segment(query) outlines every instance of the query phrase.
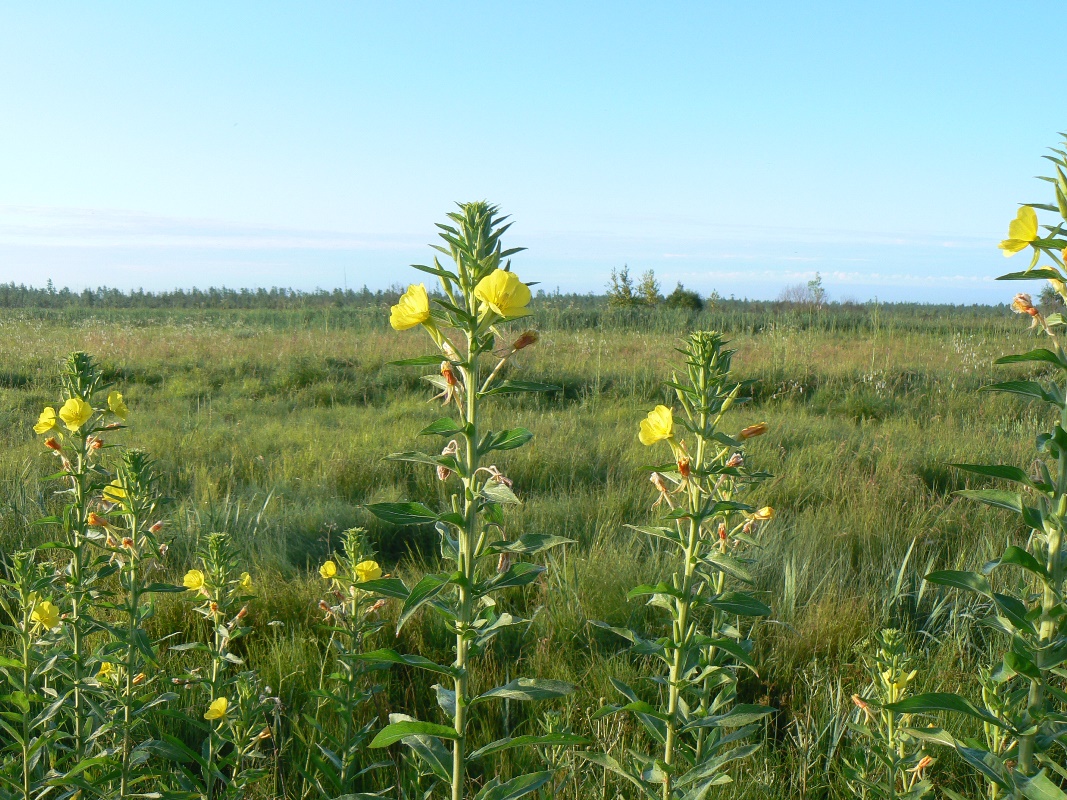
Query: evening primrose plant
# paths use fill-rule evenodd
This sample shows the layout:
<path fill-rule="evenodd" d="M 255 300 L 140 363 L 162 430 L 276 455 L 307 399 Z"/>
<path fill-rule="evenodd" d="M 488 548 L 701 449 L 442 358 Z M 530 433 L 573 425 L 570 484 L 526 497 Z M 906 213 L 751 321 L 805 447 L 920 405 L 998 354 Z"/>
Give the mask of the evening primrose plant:
<path fill-rule="evenodd" d="M 1018 294 L 1011 305 L 1016 312 L 1031 317 L 1031 327 L 1049 336 L 1042 345 L 1025 353 L 1001 357 L 996 364 L 1027 364 L 1043 371 L 1032 379 L 1011 380 L 987 386 L 988 390 L 1016 394 L 1052 407 L 1047 429 L 1036 434 L 1034 458 L 1028 466 L 955 464 L 963 472 L 1009 482 L 1013 489 L 977 489 L 958 492 L 966 498 L 1013 512 L 1027 532 L 1025 540 L 1009 545 L 1000 556 L 977 571 L 940 570 L 926 576 L 927 581 L 978 594 L 989 603 L 993 614 L 983 623 L 1001 634 L 1001 659 L 982 674 L 983 708 L 977 707 L 964 697 L 953 693 L 924 694 L 887 707 L 909 713 L 944 711 L 975 718 L 983 724 L 984 740 L 973 739 L 960 731 L 920 731 L 916 734 L 932 742 L 950 746 L 985 779 L 989 798 L 1034 798 L 1064 800 L 1064 749 L 1067 744 L 1067 700 L 1062 681 L 1067 671 L 1067 454 L 1067 356 L 1062 345 L 1063 315 L 1044 315 L 1026 294 Z M 1030 248 L 1033 252 L 1028 270 L 1001 276 L 1001 280 L 1045 279 L 1061 297 L 1067 297 L 1063 259 L 1067 236 L 1067 149 L 1053 149 L 1048 158 L 1056 172 L 1042 179 L 1051 185 L 1053 202 L 1023 204 L 1000 247 L 1007 257 Z M 1052 224 L 1039 225 L 1038 210 L 1053 214 Z"/>
<path fill-rule="evenodd" d="M 631 641 L 633 654 L 652 658 L 665 671 L 654 679 L 658 687 L 656 702 L 643 701 L 636 690 L 616 678 L 611 681 L 626 702 L 601 708 L 598 717 L 624 712 L 634 715 L 658 749 L 650 754 L 632 751 L 624 761 L 606 754 L 582 753 L 587 758 L 628 780 L 646 799 L 702 798 L 715 786 L 731 781 L 725 766 L 752 754 L 759 746 L 743 743 L 774 710 L 769 707 L 736 703 L 739 670 L 756 668 L 751 656 L 751 620 L 768 615 L 771 610 L 752 593 L 751 551 L 758 547 L 758 532 L 774 515 L 771 507 L 755 508 L 742 500 L 756 484 L 770 476 L 747 466 L 743 442 L 766 432 L 768 426 L 759 422 L 731 436 L 722 429 L 723 417 L 730 408 L 743 402 L 745 385 L 731 379 L 732 352 L 720 333 L 699 331 L 691 334 L 680 351 L 685 359 L 684 371 L 667 384 L 681 407 L 680 417 L 667 405 L 658 405 L 639 423 L 639 442 L 660 451 L 665 443 L 673 460 L 650 469 L 662 524 L 648 527 L 629 526 L 672 549 L 675 570 L 670 581 L 636 586 L 628 597 L 643 598 L 665 618 L 666 633 L 651 639 L 648 633 L 594 623 Z"/>
<path fill-rule="evenodd" d="M 448 789 L 451 800 L 469 797 L 468 765 L 515 747 L 578 744 L 580 737 L 555 733 L 505 738 L 477 747 L 467 739 L 471 714 L 485 702 L 505 700 L 529 701 L 561 697 L 574 689 L 569 683 L 522 677 L 475 695 L 476 658 L 501 630 L 525 622 L 500 608 L 494 594 L 534 582 L 544 567 L 521 559 L 568 541 L 553 535 L 527 534 L 516 540 L 507 540 L 504 507 L 520 504 L 510 481 L 493 461 L 493 454 L 524 446 L 533 436 L 525 427 L 488 430 L 483 420 L 485 404 L 516 393 L 551 391 L 555 387 L 507 378 L 514 355 L 537 341 L 536 333 L 527 332 L 508 340 L 507 325 L 529 314 L 530 290 L 511 269 L 509 257 L 522 249 L 504 249 L 501 240 L 510 225 L 494 205 L 477 202 L 460 205 L 439 228 L 443 244 L 433 247 L 454 263 L 446 268 L 436 256 L 432 265 L 415 267 L 438 278 L 440 293 L 431 296 L 423 284 L 411 284 L 390 312 L 390 323 L 398 332 L 422 328 L 437 350 L 433 355 L 402 361 L 401 365 L 438 367 L 426 380 L 438 390 L 446 415 L 423 430 L 420 435 L 441 437 L 446 442 L 439 453 L 403 452 L 389 458 L 432 467 L 451 496 L 445 509 L 433 510 L 420 503 L 377 503 L 366 506 L 376 517 L 395 525 L 434 525 L 445 570 L 427 575 L 411 588 L 395 577 L 365 581 L 362 590 L 402 601 L 398 629 L 425 605 L 442 618 L 454 637 L 454 662 L 442 666 L 418 655 L 402 655 L 386 648 L 363 655 L 370 662 L 407 664 L 440 676 L 435 691 L 446 724 L 407 718 L 391 723 L 374 737 L 372 748 L 403 742 Z M 551 781 L 554 773 L 547 769 L 503 781 L 494 776 L 476 794 L 482 800 L 523 797 Z"/>

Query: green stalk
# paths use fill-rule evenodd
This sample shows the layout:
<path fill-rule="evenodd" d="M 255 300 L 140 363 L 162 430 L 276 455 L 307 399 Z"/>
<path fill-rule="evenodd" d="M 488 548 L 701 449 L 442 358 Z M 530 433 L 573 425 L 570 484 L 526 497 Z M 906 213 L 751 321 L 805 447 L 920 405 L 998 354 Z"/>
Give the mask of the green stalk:
<path fill-rule="evenodd" d="M 85 565 L 85 546 L 84 529 L 86 524 L 85 467 L 87 453 L 86 442 L 87 436 L 80 436 L 76 459 L 77 466 L 74 477 L 74 515 L 72 537 L 73 560 L 71 565 L 72 599 L 71 627 L 72 631 L 72 657 L 74 668 L 73 707 L 74 711 L 74 754 L 75 764 L 84 758 L 85 740 L 82 709 L 83 653 L 83 638 L 81 610 L 82 577 Z"/>
<path fill-rule="evenodd" d="M 138 582 L 137 559 L 137 543 L 138 521 L 136 514 L 129 516 L 129 529 L 134 545 L 130 550 L 129 599 L 129 621 L 127 633 L 127 662 L 125 666 L 125 692 L 123 700 L 123 734 L 122 759 L 119 798 L 128 797 L 130 766 L 131 742 L 131 730 L 133 722 L 133 681 L 137 671 L 138 663 L 135 642 L 139 620 L 140 588 Z"/>
<path fill-rule="evenodd" d="M 31 800 L 30 757 L 30 745 L 32 710 L 22 713 L 22 752 L 23 796 L 24 800 Z M 31 639 L 31 620 L 24 609 L 22 639 L 23 648 L 22 657 L 22 689 L 24 696 L 27 700 L 31 696 L 30 687 L 30 678 L 32 671 L 30 661 Z"/>

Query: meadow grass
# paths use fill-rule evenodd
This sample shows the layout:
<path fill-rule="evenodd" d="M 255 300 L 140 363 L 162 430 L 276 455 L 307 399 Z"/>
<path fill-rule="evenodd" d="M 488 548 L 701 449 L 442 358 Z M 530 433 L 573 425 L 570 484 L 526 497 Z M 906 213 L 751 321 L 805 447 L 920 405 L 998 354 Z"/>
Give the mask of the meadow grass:
<path fill-rule="evenodd" d="M 560 385 L 559 392 L 510 402 L 507 414 L 536 435 L 529 446 L 497 457 L 525 506 L 508 516 L 508 537 L 534 531 L 566 536 L 576 543 L 549 555 L 552 567 L 542 580 L 508 598 L 532 623 L 498 638 L 486 659 L 486 679 L 498 684 L 519 673 L 572 681 L 580 688 L 559 707 L 576 731 L 594 734 L 600 747 L 622 747 L 639 735 L 627 721 L 589 721 L 616 675 L 639 687 L 647 665 L 621 651 L 620 641 L 587 625 L 589 619 L 637 627 L 646 607 L 626 600 L 626 590 L 667 567 L 645 540 L 622 526 L 647 520 L 655 494 L 642 468 L 651 458 L 636 440 L 637 422 L 664 396 L 660 387 L 678 341 L 692 327 L 725 329 L 736 350 L 736 377 L 753 381 L 751 403 L 729 415 L 726 427 L 765 420 L 771 431 L 748 446 L 751 461 L 777 476 L 760 488 L 760 501 L 778 510 L 764 537 L 756 588 L 775 612 L 757 634 L 759 675 L 744 678 L 741 694 L 781 709 L 765 731 L 767 745 L 722 796 L 775 797 L 844 796 L 835 756 L 845 741 L 844 719 L 865 681 L 858 654 L 872 633 L 889 625 L 914 633 L 922 648 L 919 690 L 974 691 L 973 669 L 990 644 L 972 619 L 981 612 L 945 590 L 921 583 L 929 568 L 974 569 L 1025 533 L 1012 518 L 953 497 L 954 490 L 983 483 L 951 469 L 951 462 L 1026 464 L 1026 439 L 1039 425 L 1041 411 L 1011 397 L 981 393 L 982 386 L 1029 370 L 992 367 L 993 358 L 1033 347 L 1033 337 L 1003 311 L 989 309 L 862 307 L 799 311 L 735 303 L 705 314 L 614 312 L 573 300 L 570 309 L 547 298 L 533 317 L 542 339 L 518 358 L 510 376 Z M 127 398 L 133 429 L 119 436 L 158 457 L 169 505 L 173 579 L 190 566 L 199 536 L 218 529 L 232 533 L 259 587 L 246 654 L 292 712 L 305 707 L 319 672 L 323 637 L 317 604 L 325 589 L 315 570 L 348 526 L 365 526 L 385 568 L 409 579 L 435 562 L 430 531 L 395 530 L 361 510 L 362 503 L 407 499 L 438 503 L 441 487 L 430 470 L 383 461 L 390 451 L 419 448 L 416 432 L 440 416 L 417 369 L 389 366 L 391 360 L 425 354 L 418 339 L 390 332 L 379 308 L 238 311 L 35 309 L 5 311 L 0 320 L 0 477 L 0 549 L 9 552 L 47 537 L 31 523 L 56 507 L 43 477 L 53 468 L 30 429 L 41 407 L 54 397 L 59 360 L 74 348 L 93 353 Z M 433 718 L 437 708 L 423 677 L 398 667 L 382 676 L 388 690 L 376 707 Z M 388 625 L 377 643 L 447 662 L 451 636 L 438 620 L 423 613 L 395 640 Z M 580 772 L 567 797 L 614 797 L 623 789 L 594 768 L 575 766 Z M 534 732 L 537 722 L 514 704 L 478 723 L 501 732 Z M 166 597 L 154 622 L 160 634 L 193 626 L 184 601 Z M 947 754 L 936 781 L 965 774 Z"/>

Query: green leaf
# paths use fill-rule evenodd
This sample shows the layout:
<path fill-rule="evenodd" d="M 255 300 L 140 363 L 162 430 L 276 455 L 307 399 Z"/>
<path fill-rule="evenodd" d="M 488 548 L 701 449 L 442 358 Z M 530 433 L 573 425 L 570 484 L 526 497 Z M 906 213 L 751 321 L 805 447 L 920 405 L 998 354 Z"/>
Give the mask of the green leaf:
<path fill-rule="evenodd" d="M 404 359 L 388 362 L 387 363 L 392 366 L 399 366 L 403 367 L 414 366 L 439 366 L 445 360 L 442 356 L 426 355 L 426 356 Z"/>
<path fill-rule="evenodd" d="M 627 770 L 614 758 L 605 754 L 585 751 L 580 751 L 576 754 L 585 760 L 602 767 L 611 772 L 624 778 L 641 790 L 648 800 L 657 800 L 659 793 L 648 788 L 641 779 Z"/>
<path fill-rule="evenodd" d="M 1036 635 L 1037 632 L 1032 623 L 1027 618 L 1027 610 L 1025 605 L 1015 597 L 1000 593 L 993 593 L 993 598 L 1001 614 L 1010 621 L 1016 629 Z"/>
<path fill-rule="evenodd" d="M 471 701 L 471 705 L 489 699 L 504 699 L 524 701 L 538 701 L 566 696 L 574 691 L 574 685 L 562 681 L 528 678 L 517 678 L 502 686 L 491 689 L 483 693 Z"/>
<path fill-rule="evenodd" d="M 490 544 L 487 549 L 492 552 L 506 552 L 515 554 L 530 555 L 539 553 L 554 547 L 575 543 L 575 540 L 569 539 L 555 535 L 530 533 L 522 535 L 517 541 L 509 542 L 505 540 L 499 540 Z"/>
<path fill-rule="evenodd" d="M 976 708 L 966 699 L 953 693 L 934 692 L 919 695 L 891 704 L 886 704 L 886 708 L 896 713 L 907 714 L 924 714 L 944 711 L 948 712 L 965 714 L 1007 730 L 1012 731 L 1008 725 L 990 714 Z"/>
<path fill-rule="evenodd" d="M 751 584 L 754 580 L 753 576 L 746 565 L 739 560 L 716 550 L 712 550 L 706 557 L 706 561 L 712 564 L 723 572 L 743 582 Z"/>
<path fill-rule="evenodd" d="M 527 562 L 519 562 L 514 564 L 504 573 L 496 575 L 484 582 L 481 586 L 482 591 L 487 592 L 507 588 L 525 586 L 534 581 L 544 571 L 544 567 Z"/>
<path fill-rule="evenodd" d="M 742 616 L 753 617 L 769 616 L 772 610 L 763 603 L 747 594 L 739 592 L 727 592 L 707 600 L 708 604 L 731 614 Z"/>
<path fill-rule="evenodd" d="M 463 433 L 465 428 L 453 419 L 447 418 L 443 418 L 437 420 L 433 423 L 420 431 L 419 435 L 432 435 L 451 436 Z"/>
<path fill-rule="evenodd" d="M 451 470 L 457 469 L 457 461 L 453 456 L 431 455 L 416 451 L 407 451 L 389 454 L 385 458 L 386 460 L 404 462 L 419 463 L 436 467 L 443 466 Z"/>
<path fill-rule="evenodd" d="M 388 725 L 377 734 L 369 745 L 370 748 L 382 748 L 387 747 L 408 736 L 423 735 L 455 740 L 459 738 L 456 729 L 441 725 L 413 720 L 392 723 Z"/>
<path fill-rule="evenodd" d="M 1057 270 L 1050 268 L 1040 268 L 1032 270 L 1021 272 L 1010 273 L 996 278 L 996 280 L 1030 280 L 1047 279 L 1064 280 L 1064 276 Z"/>
<path fill-rule="evenodd" d="M 591 743 L 589 739 L 580 736 L 569 734 L 555 733 L 540 735 L 527 735 L 515 737 L 509 737 L 497 740 L 480 748 L 469 754 L 468 758 L 472 760 L 482 758 L 511 748 L 527 746 L 578 746 Z"/>
<path fill-rule="evenodd" d="M 1012 773 L 1023 794 L 1029 800 L 1067 800 L 1067 795 L 1053 783 L 1043 769 L 1036 775 L 1029 778 L 1020 773 Z"/>
<path fill-rule="evenodd" d="M 491 431 L 487 433 L 478 447 L 479 454 L 485 454 L 493 450 L 501 451 L 519 448 L 528 442 L 533 438 L 533 433 L 522 427 L 495 432 Z"/>
<path fill-rule="evenodd" d="M 992 391 L 1015 394 L 1037 399 L 1056 405 L 1062 408 L 1064 404 L 1038 382 L 1017 380 L 997 383 L 981 387 L 981 391 Z"/>
<path fill-rule="evenodd" d="M 397 623 L 397 631 L 398 633 L 407 620 L 424 604 L 435 598 L 450 582 L 448 577 L 442 574 L 427 574 L 411 590 L 406 599 Z"/>
<path fill-rule="evenodd" d="M 1048 577 L 1046 566 L 1042 564 L 1031 554 L 1027 551 L 1019 547 L 1013 545 L 1008 547 L 999 560 L 995 562 L 994 567 L 1006 565 L 1017 566 L 1035 574 L 1047 581 Z"/>
<path fill-rule="evenodd" d="M 489 479 L 483 485 L 480 491 L 480 495 L 491 502 L 495 503 L 510 504 L 521 504 L 521 502 L 507 484 Z"/>
<path fill-rule="evenodd" d="M 1014 511 L 1021 514 L 1023 505 L 1019 494 L 1003 490 L 987 489 L 983 490 L 961 490 L 954 493 L 957 495 L 996 507 Z"/>
<path fill-rule="evenodd" d="M 677 598 L 682 598 L 682 594 L 680 590 L 674 586 L 661 581 L 660 583 L 654 585 L 648 584 L 640 585 L 631 589 L 626 596 L 628 600 L 633 599 L 637 597 L 651 595 L 665 595 Z"/>
<path fill-rule="evenodd" d="M 982 465 L 951 463 L 950 466 L 959 470 L 975 474 L 1007 480 L 1023 484 L 1030 487 L 1035 486 L 1024 470 L 1016 466 L 1004 465 Z"/>
<path fill-rule="evenodd" d="M 520 381 L 504 380 L 481 395 L 486 396 L 500 394 L 505 394 L 529 392 L 533 393 L 552 392 L 560 390 L 560 387 L 548 384 L 526 381 Z"/>
<path fill-rule="evenodd" d="M 1044 348 L 1038 348 L 1023 354 L 1015 354 L 1002 357 L 993 362 L 997 365 L 1032 362 L 1040 362 L 1052 364 L 1066 370 L 1067 366 L 1054 352 Z"/>
<path fill-rule="evenodd" d="M 745 704 L 740 704 L 733 707 L 724 714 L 699 718 L 686 725 L 685 729 L 704 727 L 737 728 L 756 722 L 770 715 L 776 713 L 776 709 L 765 706 Z"/>
<path fill-rule="evenodd" d="M 519 776 L 503 783 L 489 783 L 475 796 L 475 800 L 515 800 L 531 793 L 548 783 L 552 778 L 554 774 L 551 770 Z"/>
<path fill-rule="evenodd" d="M 950 570 L 943 570 L 929 573 L 924 578 L 927 582 L 940 585 L 944 585 L 975 592 L 990 597 L 991 589 L 989 582 L 984 576 L 974 572 Z"/>
<path fill-rule="evenodd" d="M 408 502 L 406 503 L 377 503 L 364 505 L 365 508 L 377 517 L 382 520 L 398 526 L 427 524 L 437 521 L 438 515 L 421 503 Z"/>
<path fill-rule="evenodd" d="M 438 664 L 420 655 L 402 655 L 391 649 L 385 648 L 355 655 L 356 659 L 377 663 L 388 663 L 401 664 L 453 677 L 458 674 L 455 668 Z"/>
<path fill-rule="evenodd" d="M 406 600 L 409 595 L 410 591 L 401 579 L 395 578 L 382 578 L 361 582 L 359 585 L 361 590 L 379 595 L 396 599 Z"/>

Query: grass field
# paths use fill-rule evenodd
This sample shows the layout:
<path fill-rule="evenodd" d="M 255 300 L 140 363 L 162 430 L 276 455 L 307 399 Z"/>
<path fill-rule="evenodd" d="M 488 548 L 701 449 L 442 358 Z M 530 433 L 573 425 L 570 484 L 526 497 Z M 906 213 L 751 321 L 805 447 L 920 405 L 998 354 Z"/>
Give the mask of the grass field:
<path fill-rule="evenodd" d="M 614 694 L 607 677 L 616 675 L 638 684 L 646 664 L 622 652 L 619 641 L 587 625 L 589 619 L 630 624 L 648 611 L 625 592 L 664 567 L 646 541 L 622 526 L 646 522 L 655 493 L 641 468 L 650 458 L 636 438 L 638 420 L 664 396 L 659 388 L 680 338 L 692 327 L 725 329 L 732 340 L 738 377 L 754 381 L 752 403 L 729 413 L 735 426 L 766 420 L 771 432 L 751 443 L 749 460 L 776 476 L 760 488 L 760 501 L 778 511 L 759 552 L 757 588 L 774 613 L 757 634 L 759 675 L 744 678 L 742 693 L 781 709 L 764 733 L 766 747 L 736 771 L 746 775 L 721 797 L 846 797 L 837 758 L 848 743 L 843 720 L 855 711 L 848 697 L 866 686 L 858 649 L 879 627 L 905 628 L 921 647 L 917 690 L 975 691 L 974 666 L 989 646 L 970 609 L 951 592 L 920 582 L 929 568 L 975 569 L 1024 532 L 1012 518 L 952 496 L 966 483 L 950 462 L 1027 464 L 1030 437 L 1043 420 L 1024 401 L 977 391 L 985 384 L 1027 371 L 990 365 L 996 356 L 1029 348 L 1034 339 L 1008 310 L 873 306 L 801 311 L 735 303 L 695 316 L 669 312 L 609 312 L 593 304 L 543 300 L 533 318 L 542 340 L 517 359 L 516 375 L 561 386 L 554 394 L 509 401 L 508 420 L 533 430 L 534 442 L 497 460 L 525 505 L 508 517 L 508 537 L 531 531 L 564 535 L 576 543 L 553 553 L 546 578 L 507 597 L 533 623 L 496 641 L 488 672 L 498 683 L 519 672 L 572 681 L 580 688 L 557 707 L 575 731 L 594 736 L 601 748 L 624 747 L 637 733 L 622 720 L 587 721 L 591 713 Z M 437 504 L 440 488 L 431 471 L 381 460 L 389 451 L 417 448 L 416 433 L 438 416 L 418 370 L 389 366 L 390 360 L 423 354 L 418 339 L 389 331 L 382 308 L 224 311 L 9 309 L 0 319 L 0 497 L 0 549 L 23 547 L 46 535 L 30 524 L 55 506 L 43 477 L 53 468 L 30 429 L 41 407 L 54 398 L 58 363 L 72 349 L 93 353 L 127 398 L 132 429 L 119 436 L 160 459 L 168 497 L 173 580 L 189 566 L 198 536 L 214 530 L 232 531 L 259 588 L 247 654 L 291 711 L 306 706 L 321 660 L 318 566 L 346 527 L 366 526 L 387 570 L 410 577 L 434 560 L 429 532 L 394 529 L 374 520 L 360 504 L 404 498 Z M 377 711 L 436 712 L 428 679 L 397 667 L 386 674 Z M 376 644 L 448 661 L 450 640 L 442 625 L 423 613 L 396 643 L 387 627 Z M 596 768 L 576 766 L 580 773 L 565 797 L 614 797 L 621 790 Z M 499 716 L 480 719 L 496 731 L 534 731 L 538 723 L 514 704 Z M 191 624 L 179 601 L 166 599 L 154 623 L 161 635 Z M 934 780 L 967 788 L 967 773 L 947 753 L 934 772 Z"/>

